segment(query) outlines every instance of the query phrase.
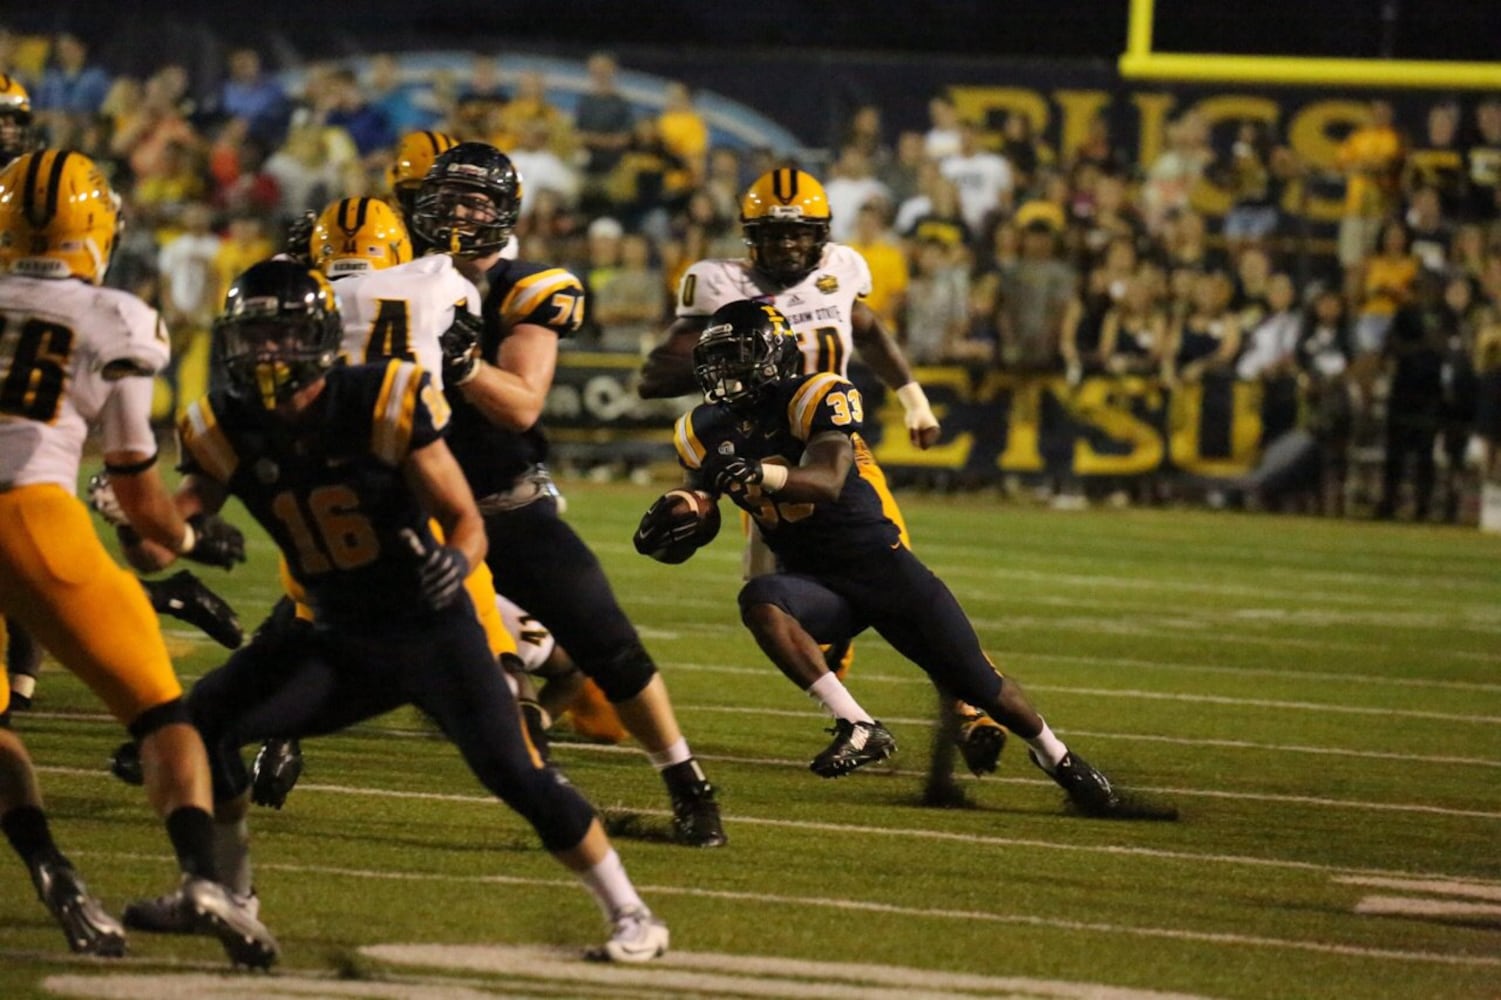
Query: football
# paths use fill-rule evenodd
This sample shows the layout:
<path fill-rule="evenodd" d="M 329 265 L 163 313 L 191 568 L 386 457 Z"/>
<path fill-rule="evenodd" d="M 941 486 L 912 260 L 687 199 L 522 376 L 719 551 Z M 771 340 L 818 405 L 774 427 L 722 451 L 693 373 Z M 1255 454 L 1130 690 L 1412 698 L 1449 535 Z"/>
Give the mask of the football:
<path fill-rule="evenodd" d="M 686 561 L 695 551 L 715 538 L 721 526 L 721 518 L 716 499 L 704 491 L 679 488 L 667 492 L 654 502 L 643 517 L 634 539 L 638 551 L 660 562 L 674 565 Z"/>

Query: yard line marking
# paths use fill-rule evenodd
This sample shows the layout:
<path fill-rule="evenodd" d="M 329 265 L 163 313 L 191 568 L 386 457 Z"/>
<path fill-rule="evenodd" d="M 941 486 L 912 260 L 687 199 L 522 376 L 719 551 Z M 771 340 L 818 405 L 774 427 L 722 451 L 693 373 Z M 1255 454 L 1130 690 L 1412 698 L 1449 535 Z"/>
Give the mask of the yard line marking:
<path fill-rule="evenodd" d="M 797 906 L 969 922 L 986 922 L 1102 934 L 1186 941 L 1235 947 L 1259 947 L 1388 960 L 1431 963 L 1459 966 L 1501 968 L 1501 958 L 1370 947 L 1222 932 L 1203 932 L 1177 928 L 1124 925 L 1023 914 L 915 907 L 872 901 L 836 899 L 670 885 L 640 885 L 642 893 L 759 903 L 777 906 Z M 577 880 L 507 875 L 466 875 L 362 869 L 273 862 L 258 863 L 258 870 L 328 875 L 370 880 L 443 881 L 465 884 L 493 884 L 552 888 L 577 887 Z M 141 855 L 111 853 L 103 856 L 142 859 Z"/>
<path fill-rule="evenodd" d="M 1356 914 L 1419 917 L 1423 917 L 1462 922 L 1473 922 L 1501 926 L 1501 905 L 1406 897 L 1376 896 L 1363 897 L 1354 907 Z"/>
<path fill-rule="evenodd" d="M 1397 878 L 1370 876 L 1336 876 L 1333 881 L 1340 884 L 1442 895 L 1449 895 L 1501 902 L 1501 885 L 1487 884 L 1465 880 Z"/>

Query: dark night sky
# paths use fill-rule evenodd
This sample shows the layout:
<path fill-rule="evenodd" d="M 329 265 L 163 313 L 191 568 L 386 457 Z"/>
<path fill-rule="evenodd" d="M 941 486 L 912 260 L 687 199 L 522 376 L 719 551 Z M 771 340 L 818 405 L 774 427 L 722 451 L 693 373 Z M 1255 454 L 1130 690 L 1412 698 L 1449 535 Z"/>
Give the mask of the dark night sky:
<path fill-rule="evenodd" d="M 22 30 L 43 31 L 64 27 L 84 33 L 111 61 L 160 61 L 175 49 L 174 38 L 207 35 L 206 27 L 289 54 L 332 56 L 383 49 L 533 46 L 562 53 L 598 46 L 804 47 L 834 49 L 1113 59 L 1124 46 L 1127 0 L 686 0 L 525 0 L 452 0 L 446 4 L 413 0 L 369 0 L 346 4 L 298 0 L 252 0 L 208 6 L 158 0 L 76 0 L 54 4 L 14 5 L 0 20 Z M 1158 0 L 1157 48 L 1164 50 L 1376 57 L 1387 47 L 1398 57 L 1488 60 L 1501 51 L 1501 0 L 1195 0 Z"/>

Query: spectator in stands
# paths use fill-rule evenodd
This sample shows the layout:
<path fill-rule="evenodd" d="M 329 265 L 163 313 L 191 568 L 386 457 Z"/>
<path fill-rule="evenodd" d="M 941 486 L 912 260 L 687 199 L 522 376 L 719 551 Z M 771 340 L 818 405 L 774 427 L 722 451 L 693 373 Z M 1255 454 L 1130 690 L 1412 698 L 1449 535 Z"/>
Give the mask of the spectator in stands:
<path fill-rule="evenodd" d="M 52 59 L 43 74 L 40 82 L 31 95 L 34 109 L 41 124 L 49 130 L 71 116 L 81 117 L 97 113 L 107 94 L 110 84 L 110 76 L 103 68 L 89 63 L 87 45 L 79 36 L 70 32 L 62 32 L 55 37 L 52 50 Z"/>
<path fill-rule="evenodd" d="M 1244 312 L 1239 320 L 1248 331 L 1243 350 L 1236 365 L 1237 377 L 1245 381 L 1261 381 L 1263 390 L 1263 442 L 1271 442 L 1294 428 L 1298 409 L 1296 373 L 1298 369 L 1297 352 L 1304 321 L 1298 309 L 1295 284 L 1287 274 L 1279 272 L 1271 276 L 1267 283 L 1264 314 L 1254 325 L 1246 324 Z"/>
<path fill-rule="evenodd" d="M 512 139 L 521 136 L 527 125 L 539 124 L 546 130 L 548 147 L 560 157 L 571 157 L 574 147 L 571 123 L 565 113 L 548 99 L 546 75 L 539 70 L 527 70 L 518 76 L 514 97 L 499 112 L 500 130 L 503 136 Z M 502 149 L 509 150 L 509 145 L 502 145 Z"/>
<path fill-rule="evenodd" d="M 265 232 L 261 214 L 249 212 L 231 215 L 225 237 L 221 240 L 212 262 L 215 281 L 213 296 L 216 301 L 222 303 L 226 292 L 233 280 L 254 264 L 271 257 L 277 249 Z"/>
<path fill-rule="evenodd" d="M 854 232 L 848 243 L 865 259 L 871 274 L 871 291 L 864 301 L 888 330 L 901 329 L 901 317 L 909 279 L 909 269 L 905 252 L 887 223 L 889 207 L 886 203 L 878 201 L 865 204 L 858 210 Z"/>
<path fill-rule="evenodd" d="M 521 175 L 526 189 L 526 197 L 522 199 L 521 211 L 525 216 L 531 209 L 530 199 L 538 192 L 548 190 L 555 192 L 565 204 L 572 206 L 577 203 L 580 183 L 577 171 L 549 148 L 550 132 L 547 123 L 540 119 L 531 119 L 522 124 L 517 144 L 508 154 L 514 165 Z"/>
<path fill-rule="evenodd" d="M 503 80 L 499 58 L 476 53 L 471 59 L 469 77 L 455 95 L 454 134 L 456 138 L 494 143 L 503 140 L 501 114 L 509 99 Z"/>
<path fill-rule="evenodd" d="M 1485 232 L 1481 225 L 1474 223 L 1466 223 L 1457 227 L 1450 248 L 1450 254 L 1446 266 L 1446 272 L 1452 276 L 1465 276 L 1474 281 L 1479 281 L 1484 272 L 1487 255 Z"/>
<path fill-rule="evenodd" d="M 685 186 L 696 186 L 704 180 L 707 172 L 707 154 L 709 143 L 709 129 L 702 116 L 694 106 L 692 93 L 686 84 L 679 81 L 670 81 L 664 88 L 664 107 L 657 123 L 664 145 L 685 165 L 688 172 Z"/>
<path fill-rule="evenodd" d="M 111 148 L 114 154 L 126 160 L 132 173 L 138 182 L 161 176 L 169 172 L 176 163 L 169 163 L 169 147 L 175 146 L 194 154 L 202 145 L 201 139 L 179 108 L 175 75 L 164 69 L 149 77 L 144 86 L 140 105 L 123 122 L 112 139 Z"/>
<path fill-rule="evenodd" d="M 835 144 L 835 149 L 854 145 L 864 154 L 876 176 L 880 177 L 892 162 L 894 154 L 890 145 L 885 142 L 881 109 L 878 105 L 866 103 L 856 108 Z"/>
<path fill-rule="evenodd" d="M 248 134 L 268 143 L 278 143 L 285 131 L 291 105 L 279 83 L 263 70 L 260 54 L 253 48 L 243 47 L 232 50 L 228 58 L 228 74 L 218 93 L 217 109 L 221 114 L 245 120 Z"/>
<path fill-rule="evenodd" d="M 991 215 L 1009 215 L 1013 201 L 1015 181 L 1009 162 L 1001 155 L 981 148 L 978 128 L 973 121 L 963 121 L 960 126 L 960 147 L 957 153 L 940 162 L 941 174 L 956 186 L 959 194 L 961 212 L 970 231 L 976 233 L 984 231 Z"/>
<path fill-rule="evenodd" d="M 1142 204 L 1148 229 L 1156 233 L 1166 219 L 1189 210 L 1191 193 L 1213 160 L 1213 154 L 1208 143 L 1208 130 L 1202 118 L 1194 112 L 1188 112 L 1168 125 L 1166 129 L 1167 148 L 1150 164 L 1142 191 Z"/>
<path fill-rule="evenodd" d="M 348 134 L 361 158 L 372 158 L 387 151 L 396 144 L 397 135 L 384 111 L 367 100 L 352 69 L 340 69 L 331 74 L 329 107 L 324 119 L 326 125 L 343 129 Z M 343 192 L 352 196 L 357 192 Z"/>
<path fill-rule="evenodd" d="M 1144 277 L 1133 276 L 1126 280 L 1122 294 L 1107 310 L 1100 324 L 1097 350 L 1098 366 L 1113 375 L 1131 375 L 1154 376 L 1161 372 L 1168 336 L 1166 314 L 1155 301 L 1150 283 Z M 1088 358 L 1076 341 L 1073 348 L 1077 358 L 1072 364 L 1083 366 Z"/>
<path fill-rule="evenodd" d="M 1129 241 L 1134 248 L 1145 232 L 1144 227 L 1128 199 L 1126 177 L 1116 173 L 1101 172 L 1095 175 L 1092 211 L 1088 217 L 1079 221 L 1076 226 L 1081 265 L 1087 266 L 1097 259 L 1116 241 L 1122 239 Z"/>
<path fill-rule="evenodd" d="M 1493 312 L 1477 302 L 1473 283 L 1466 277 L 1452 277 L 1444 281 L 1444 325 L 1446 344 L 1441 375 L 1443 390 L 1440 443 L 1446 458 L 1443 479 L 1444 505 L 1442 515 L 1446 524 L 1459 521 L 1460 506 L 1467 477 L 1466 457 L 1478 410 L 1481 387 L 1474 365 L 1476 344 L 1481 328 L 1492 319 L 1487 313 Z"/>
<path fill-rule="evenodd" d="M 897 228 L 900 235 L 914 243 L 935 239 L 956 250 L 967 247 L 971 239 L 971 233 L 961 214 L 958 191 L 953 184 L 937 173 L 937 165 L 933 163 L 931 179 L 927 179 L 928 193 L 904 204 L 898 212 L 897 223 L 899 227 L 907 219 L 906 228 Z"/>
<path fill-rule="evenodd" d="M 1270 258 L 1265 251 L 1259 248 L 1248 248 L 1243 251 L 1235 266 L 1235 277 L 1231 308 L 1236 312 L 1242 330 L 1251 330 L 1259 326 L 1269 313 L 1276 311 L 1270 303 L 1273 280 L 1273 272 Z"/>
<path fill-rule="evenodd" d="M 1441 277 L 1425 272 L 1416 277 L 1416 289 L 1395 313 L 1383 348 L 1391 383 L 1386 402 L 1386 450 L 1381 497 L 1374 514 L 1379 519 L 1393 519 L 1400 505 L 1402 484 L 1406 481 L 1408 460 L 1412 462 L 1413 520 L 1421 522 L 1428 518 L 1435 481 L 1434 447 L 1442 416 L 1443 396 L 1442 372 L 1448 337 Z"/>
<path fill-rule="evenodd" d="M 969 300 L 968 281 L 964 267 L 955 262 L 952 249 L 938 237 L 919 238 L 915 254 L 914 266 L 901 314 L 900 341 L 910 363 L 916 365 L 950 363 L 981 360 L 988 354 L 988 346 L 969 340 Z"/>
<path fill-rule="evenodd" d="M 391 53 L 378 53 L 370 59 L 367 90 L 371 104 L 381 111 L 398 137 L 412 131 L 431 129 L 439 119 L 439 115 L 419 99 L 420 89 L 403 81 L 400 62 Z"/>
<path fill-rule="evenodd" d="M 890 203 L 890 192 L 873 174 L 870 161 L 860 147 L 851 145 L 842 148 L 836 161 L 832 166 L 830 176 L 824 183 L 830 215 L 830 238 L 837 242 L 848 243 L 854 233 L 859 209 L 872 202 Z"/>
<path fill-rule="evenodd" d="M 600 330 L 600 348 L 607 350 L 645 354 L 654 344 L 663 322 L 666 303 L 666 289 L 662 272 L 651 265 L 651 243 L 641 234 L 628 234 L 619 241 L 618 264 L 596 285 L 591 284 L 592 304 L 595 320 Z"/>
<path fill-rule="evenodd" d="M 1443 100 L 1433 105 L 1427 112 L 1424 135 L 1407 153 L 1404 177 L 1404 189 L 1409 195 L 1422 188 L 1432 188 L 1439 194 L 1442 215 L 1453 221 L 1467 216 L 1468 183 L 1466 174 L 1465 151 L 1459 135 L 1461 117 L 1460 106 L 1454 100 Z"/>
<path fill-rule="evenodd" d="M 1200 273 L 1194 280 L 1187 313 L 1181 321 L 1170 328 L 1165 379 L 1171 385 L 1200 383 L 1207 375 L 1231 373 L 1241 344 L 1241 332 L 1238 321 L 1230 307 L 1232 284 L 1223 271 Z"/>
<path fill-rule="evenodd" d="M 168 143 L 158 156 L 152 173 L 138 179 L 132 191 L 133 202 L 140 211 L 142 221 L 157 228 L 159 240 L 173 234 L 181 224 L 181 216 L 188 205 L 208 196 L 201 158 L 195 149 L 176 141 Z"/>
<path fill-rule="evenodd" d="M 1442 273 L 1446 268 L 1454 231 L 1443 217 L 1439 192 L 1435 188 L 1421 187 L 1412 192 L 1405 220 L 1409 230 L 1411 252 L 1425 269 Z"/>
<path fill-rule="evenodd" d="M 962 144 L 959 113 L 951 97 L 946 94 L 937 94 L 929 100 L 928 107 L 930 126 L 924 137 L 925 154 L 930 160 L 940 161 L 959 152 Z"/>
<path fill-rule="evenodd" d="M 1360 307 L 1355 328 L 1355 344 L 1357 355 L 1379 356 L 1383 351 L 1386 336 L 1396 312 L 1410 300 L 1415 282 L 1421 269 L 1418 259 L 1410 252 L 1408 231 L 1402 223 L 1394 220 L 1387 223 L 1380 231 L 1378 252 L 1366 259 L 1362 266 Z"/>
<path fill-rule="evenodd" d="M 1475 135 L 1466 151 L 1466 158 L 1469 192 L 1469 218 L 1486 224 L 1501 217 L 1501 99 L 1489 96 L 1477 105 L 1474 117 Z"/>
<path fill-rule="evenodd" d="M 1337 162 L 1346 179 L 1346 194 L 1338 241 L 1338 260 L 1345 271 L 1345 292 L 1357 301 L 1363 262 L 1377 247 L 1377 239 L 1384 221 L 1396 210 L 1404 157 L 1403 143 L 1393 124 L 1392 106 L 1386 100 L 1374 100 L 1370 105 L 1368 122 L 1352 131 L 1337 150 Z"/>
<path fill-rule="evenodd" d="M 587 60 L 588 90 L 578 98 L 575 117 L 577 136 L 586 157 L 584 164 L 586 209 L 593 211 L 593 203 L 600 200 L 605 182 L 631 143 L 634 132 L 634 115 L 630 104 L 618 90 L 616 84 L 617 63 L 613 56 L 604 52 L 596 52 Z"/>
<path fill-rule="evenodd" d="M 1317 443 L 1320 455 L 1322 512 L 1327 516 L 1343 516 L 1345 509 L 1345 486 L 1352 426 L 1352 411 L 1347 375 L 1351 359 L 1351 334 L 1346 316 L 1344 297 L 1335 289 L 1323 289 L 1316 294 L 1311 308 L 1304 317 L 1296 355 L 1303 406 L 1307 416 L 1307 427 Z"/>
<path fill-rule="evenodd" d="M 293 124 L 283 145 L 268 158 L 264 170 L 276 181 L 280 195 L 276 216 L 283 221 L 293 219 L 305 211 L 318 211 L 336 196 L 340 166 L 331 156 L 323 127 L 307 119 Z"/>
<path fill-rule="evenodd" d="M 631 140 L 615 167 L 609 182 L 609 193 L 612 203 L 633 231 L 644 231 L 659 240 L 665 237 L 670 216 L 685 204 L 690 187 L 686 165 L 667 145 L 661 135 L 655 117 L 642 116 L 635 124 Z"/>
<path fill-rule="evenodd" d="M 1281 223 L 1280 204 L 1286 182 L 1292 171 L 1291 151 L 1277 144 L 1269 123 L 1256 120 L 1240 122 L 1229 159 L 1219 172 L 1222 186 L 1230 195 L 1231 202 L 1224 221 L 1223 230 L 1231 262 L 1237 261 L 1242 250 L 1248 246 L 1266 248 L 1268 241 L 1276 235 Z"/>
<path fill-rule="evenodd" d="M 1022 372 L 1046 372 L 1061 369 L 1059 345 L 1064 317 L 1077 289 L 1077 277 L 1073 268 L 1060 259 L 1057 234 L 1045 221 L 1037 220 L 1026 225 L 1021 234 L 1020 257 L 1016 264 L 1001 275 L 1000 301 L 996 324 L 999 340 L 999 361 L 1006 370 Z"/>
<path fill-rule="evenodd" d="M 899 133 L 894 153 L 883 167 L 878 170 L 877 177 L 887 188 L 890 193 L 893 206 L 898 206 L 919 193 L 919 177 L 922 165 L 928 162 L 925 152 L 923 133 L 912 130 Z"/>
<path fill-rule="evenodd" d="M 1032 118 L 1023 112 L 1011 112 L 1006 116 L 1003 128 L 1001 153 L 1005 157 L 1013 172 L 1014 190 L 1018 192 L 1031 192 L 1040 169 L 1051 164 L 1054 157 L 1052 150 L 1036 135 Z"/>
<path fill-rule="evenodd" d="M 1170 270 L 1185 269 L 1204 270 L 1217 266 L 1220 262 L 1220 256 L 1210 249 L 1204 218 L 1193 210 L 1171 214 L 1164 224 L 1161 235 L 1161 244 L 1165 266 Z"/>
<path fill-rule="evenodd" d="M 1102 113 L 1098 113 L 1090 119 L 1083 137 L 1067 159 L 1067 163 L 1071 166 L 1086 164 L 1092 165 L 1104 174 L 1123 174 L 1128 172 L 1131 165 L 1124 151 L 1116 147 L 1111 137 L 1109 119 Z"/>
<path fill-rule="evenodd" d="M 747 183 L 742 174 L 741 153 L 730 147 L 715 147 L 710 151 L 707 177 L 702 187 L 713 202 L 716 215 L 726 219 L 738 220 L 740 209 L 740 199 Z"/>

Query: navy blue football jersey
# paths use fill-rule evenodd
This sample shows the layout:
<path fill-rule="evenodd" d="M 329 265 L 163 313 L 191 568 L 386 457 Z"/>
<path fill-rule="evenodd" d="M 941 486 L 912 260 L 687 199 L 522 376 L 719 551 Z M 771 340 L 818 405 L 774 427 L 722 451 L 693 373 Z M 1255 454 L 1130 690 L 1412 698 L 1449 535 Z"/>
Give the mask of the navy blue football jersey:
<path fill-rule="evenodd" d="M 869 449 L 859 433 L 863 425 L 863 403 L 859 391 L 850 382 L 827 372 L 778 381 L 748 418 L 720 404 L 702 404 L 678 419 L 673 436 L 681 464 L 708 485 L 722 463 L 735 456 L 798 467 L 808 440 L 829 431 L 849 435 L 856 456 L 837 500 L 818 504 L 778 500 L 756 488 L 733 500 L 755 518 L 767 543 L 786 569 L 817 568 L 831 561 L 852 558 L 875 547 L 892 547 L 902 544 L 900 528 L 891 515 L 896 506 Z"/>
<path fill-rule="evenodd" d="M 441 437 L 450 420 L 450 408 L 426 371 L 411 362 L 395 361 L 332 369 L 308 419 L 291 428 L 256 404 L 216 390 L 189 406 L 180 424 L 184 471 L 205 475 L 223 484 L 275 540 L 320 623 L 337 626 L 391 625 L 422 617 L 414 553 L 402 533 L 413 531 L 426 549 L 437 544 L 429 528 L 429 517 L 398 468 L 408 455 Z"/>
<path fill-rule="evenodd" d="M 495 363 L 503 341 L 518 323 L 546 327 L 562 338 L 573 336 L 584 320 L 585 292 L 578 278 L 565 269 L 529 262 L 502 259 L 488 274 L 489 288 L 482 307 L 484 326 L 481 346 L 486 360 Z M 465 472 L 475 496 L 481 498 L 509 489 L 520 474 L 547 458 L 547 439 L 540 423 L 520 433 L 496 426 L 453 387 L 446 391 L 455 416 L 448 443 Z"/>

